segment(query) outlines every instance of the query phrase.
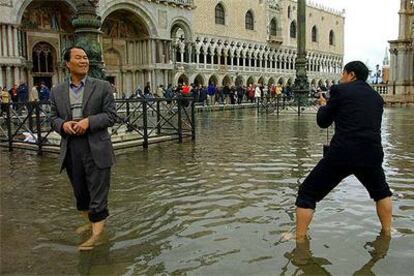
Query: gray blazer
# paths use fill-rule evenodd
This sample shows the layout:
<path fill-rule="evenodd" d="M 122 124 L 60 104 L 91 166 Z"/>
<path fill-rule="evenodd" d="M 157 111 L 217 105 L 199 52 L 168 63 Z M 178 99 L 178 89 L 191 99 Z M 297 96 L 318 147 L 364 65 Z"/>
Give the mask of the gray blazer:
<path fill-rule="evenodd" d="M 113 126 L 116 120 L 116 109 L 111 87 L 108 82 L 88 77 L 85 84 L 82 108 L 83 117 L 89 117 L 89 128 L 86 133 L 90 148 L 92 157 L 97 167 L 101 169 L 108 168 L 112 166 L 114 162 L 114 158 L 113 149 L 110 136 L 108 132 L 107 128 Z M 65 166 L 65 161 L 67 150 L 67 145 L 69 136 L 63 132 L 63 123 L 72 120 L 72 115 L 70 107 L 69 92 L 69 82 L 67 81 L 56 85 L 51 91 L 51 125 L 53 129 L 61 135 L 60 156 L 60 172 Z"/>

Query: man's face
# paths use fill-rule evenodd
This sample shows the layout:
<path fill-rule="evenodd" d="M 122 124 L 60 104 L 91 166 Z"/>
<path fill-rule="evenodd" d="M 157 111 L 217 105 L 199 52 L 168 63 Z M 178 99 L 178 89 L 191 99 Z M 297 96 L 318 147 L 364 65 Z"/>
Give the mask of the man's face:
<path fill-rule="evenodd" d="M 348 74 L 348 72 L 344 70 L 342 73 L 342 77 L 340 81 L 342 83 L 349 83 L 357 79 L 356 78 L 356 77 L 354 72 L 349 72 Z"/>
<path fill-rule="evenodd" d="M 76 75 L 84 76 L 88 73 L 89 69 L 89 60 L 87 54 L 81 49 L 80 49 L 75 48 L 71 50 L 70 61 L 65 63 L 67 66 L 71 74 Z"/>

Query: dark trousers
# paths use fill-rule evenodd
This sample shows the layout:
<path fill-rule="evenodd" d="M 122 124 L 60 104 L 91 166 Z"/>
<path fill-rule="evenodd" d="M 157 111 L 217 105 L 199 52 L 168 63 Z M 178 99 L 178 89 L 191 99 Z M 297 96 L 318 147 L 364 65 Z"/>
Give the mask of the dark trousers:
<path fill-rule="evenodd" d="M 78 137 L 74 136 L 68 140 L 68 145 L 67 154 L 65 162 L 68 176 L 72 185 L 77 204 L 77 209 L 80 211 L 89 211 L 89 220 L 92 222 L 98 222 L 104 220 L 109 214 L 107 206 L 107 201 L 110 185 L 110 168 L 102 169 L 97 168 L 92 158 L 88 142 L 87 136 Z"/>

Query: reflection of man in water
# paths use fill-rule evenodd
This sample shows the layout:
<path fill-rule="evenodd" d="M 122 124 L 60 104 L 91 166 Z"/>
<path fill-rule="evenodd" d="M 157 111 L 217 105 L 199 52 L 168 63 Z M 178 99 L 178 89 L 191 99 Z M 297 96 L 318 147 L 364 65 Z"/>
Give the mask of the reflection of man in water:
<path fill-rule="evenodd" d="M 382 232 L 389 235 L 391 227 L 392 215 L 392 209 L 391 192 L 385 178 L 382 166 L 383 158 L 383 151 L 381 141 L 381 125 L 384 101 L 378 93 L 369 86 L 366 82 L 369 73 L 367 67 L 361 62 L 355 61 L 347 64 L 344 69 L 340 85 L 331 86 L 330 98 L 326 106 L 322 106 L 318 111 L 317 122 L 320 127 L 326 128 L 335 122 L 335 134 L 332 139 L 328 153 L 311 172 L 300 187 L 296 202 L 296 239 L 305 239 L 317 202 L 321 200 L 346 177 L 353 173 L 368 191 L 370 196 L 376 203 L 377 213 L 382 226 Z"/>
<path fill-rule="evenodd" d="M 364 247 L 366 249 L 370 248 L 369 252 L 371 256 L 371 259 L 360 269 L 353 274 L 356 275 L 374 275 L 374 274 L 371 270 L 377 262 L 385 257 L 388 251 L 390 243 L 391 237 L 382 233 L 381 234 L 377 236 L 376 240 L 372 242 L 367 242 Z"/>
<path fill-rule="evenodd" d="M 310 241 L 306 238 L 301 241 L 296 243 L 296 247 L 293 251 L 289 253 L 285 253 L 284 255 L 292 264 L 300 269 L 304 274 L 309 275 L 331 275 L 323 266 L 332 264 L 326 258 L 316 257 L 312 256 L 312 252 L 310 250 Z M 289 263 L 281 270 L 285 272 Z M 297 271 L 292 275 L 298 275 Z"/>

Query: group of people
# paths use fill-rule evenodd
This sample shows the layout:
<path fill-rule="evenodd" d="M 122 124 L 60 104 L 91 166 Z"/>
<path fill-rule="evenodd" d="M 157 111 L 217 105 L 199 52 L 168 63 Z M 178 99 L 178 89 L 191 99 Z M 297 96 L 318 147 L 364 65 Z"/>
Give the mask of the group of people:
<path fill-rule="evenodd" d="M 317 115 L 317 122 L 320 127 L 326 128 L 335 123 L 335 132 L 328 151 L 299 187 L 296 202 L 296 231 L 295 235 L 297 243 L 306 243 L 307 232 L 317 204 L 348 175 L 355 175 L 367 190 L 370 196 L 376 203 L 377 214 L 380 220 L 382 234 L 387 236 L 391 234 L 392 212 L 392 193 L 387 183 L 382 166 L 384 153 L 381 143 L 381 124 L 384 102 L 379 94 L 372 89 L 366 82 L 368 75 L 368 68 L 361 62 L 351 62 L 344 67 L 342 83 L 331 87 L 330 99 L 322 103 Z M 108 128 L 114 125 L 116 118 L 116 111 L 113 90 L 108 82 L 88 77 L 89 60 L 85 50 L 79 47 L 70 47 L 64 55 L 64 59 L 71 75 L 70 79 L 53 87 L 51 95 L 51 116 L 52 128 L 62 136 L 59 167 L 60 171 L 66 170 L 75 195 L 77 208 L 81 215 L 90 221 L 86 226 L 77 229 L 78 233 L 89 231 L 92 236 L 78 246 L 79 250 L 90 250 L 103 242 L 104 224 L 109 214 L 108 207 L 108 196 L 110 185 L 111 168 L 114 163 L 113 149 Z M 211 83 L 207 88 L 207 93 L 201 92 L 206 89 L 202 87 L 195 88 L 184 84 L 173 89 L 170 85 L 164 92 L 163 87 L 154 92 L 157 97 L 168 93 L 180 93 L 185 96 L 197 93 L 211 99 L 214 95 L 225 92 L 217 92 L 217 88 Z M 140 96 L 149 96 L 152 92 L 148 83 Z M 254 87 L 255 97 L 260 90 L 261 98 L 266 92 Z M 230 97 L 232 89 L 226 88 L 226 93 Z M 253 91 L 253 86 L 249 86 L 248 91 Z M 233 94 L 237 94 L 237 88 Z"/>
<path fill-rule="evenodd" d="M 1 114 L 0 116 L 4 116 L 7 110 L 8 106 L 12 106 L 14 110 L 18 110 L 21 107 L 25 107 L 28 103 L 32 103 L 39 102 L 42 104 L 46 104 L 49 100 L 50 95 L 50 91 L 48 87 L 43 82 L 40 84 L 35 84 L 30 91 L 26 82 L 21 82 L 20 85 L 15 84 L 9 89 L 6 87 L 1 88 L 0 100 L 1 104 Z"/>
<path fill-rule="evenodd" d="M 272 98 L 282 95 L 289 99 L 293 98 L 293 92 L 290 85 L 272 84 L 273 85 L 254 84 L 234 86 L 225 85 L 221 87 L 211 82 L 208 86 L 199 85 L 191 83 L 190 85 L 185 82 L 179 84 L 175 86 L 171 84 L 165 87 L 164 85 L 159 85 L 155 90 L 151 89 L 150 83 L 148 82 L 142 91 L 140 87 L 133 93 L 121 94 L 121 98 L 125 99 L 136 98 L 145 98 L 149 99 L 156 98 L 162 98 L 171 99 L 178 96 L 188 96 L 194 98 L 195 102 L 201 105 L 230 104 L 240 104 L 244 102 L 259 102 L 261 99 L 273 97 Z M 113 87 L 114 98 L 118 98 L 119 96 L 114 85 Z"/>

